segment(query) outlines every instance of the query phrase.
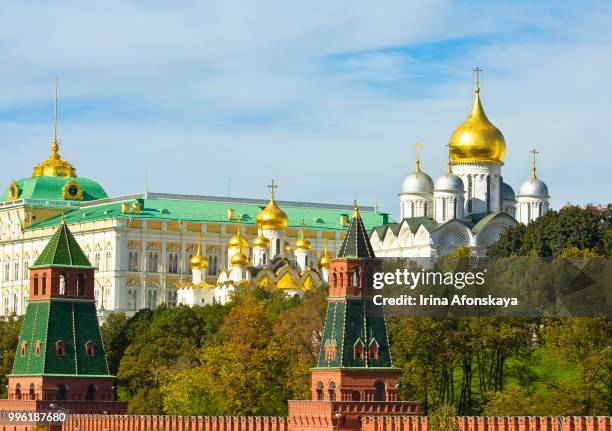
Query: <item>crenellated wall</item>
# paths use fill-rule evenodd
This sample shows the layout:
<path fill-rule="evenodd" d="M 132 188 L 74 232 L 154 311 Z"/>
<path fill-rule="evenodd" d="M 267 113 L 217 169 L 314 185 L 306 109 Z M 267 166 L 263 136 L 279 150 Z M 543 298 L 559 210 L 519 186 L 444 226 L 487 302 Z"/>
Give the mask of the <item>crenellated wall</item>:
<path fill-rule="evenodd" d="M 612 431 L 612 417 L 597 417 L 574 417 L 457 417 L 461 431 Z M 389 417 L 375 416 L 362 418 L 362 431 L 426 431 L 428 427 L 428 418 L 423 416 L 403 416 Z"/>
<path fill-rule="evenodd" d="M 283 417 L 207 417 L 108 415 L 71 415 L 63 426 L 62 431 L 204 431 L 288 431 L 287 419 Z M 461 431 L 612 431 L 612 417 L 457 417 Z M 428 418 L 421 416 L 369 416 L 363 418 L 362 431 L 428 431 Z"/>

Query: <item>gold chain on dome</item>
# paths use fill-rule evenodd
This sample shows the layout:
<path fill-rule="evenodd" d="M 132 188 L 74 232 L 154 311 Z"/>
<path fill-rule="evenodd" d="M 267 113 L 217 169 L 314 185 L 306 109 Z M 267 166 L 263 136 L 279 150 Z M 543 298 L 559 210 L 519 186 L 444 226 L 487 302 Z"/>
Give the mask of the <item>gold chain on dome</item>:
<path fill-rule="evenodd" d="M 76 177 L 76 169 L 67 161 L 61 158 L 59 151 L 60 147 L 57 135 L 58 123 L 58 97 L 59 77 L 56 75 L 55 96 L 54 123 L 53 134 L 53 139 L 51 147 L 51 153 L 48 159 L 35 166 L 32 177 L 44 176 Z"/>

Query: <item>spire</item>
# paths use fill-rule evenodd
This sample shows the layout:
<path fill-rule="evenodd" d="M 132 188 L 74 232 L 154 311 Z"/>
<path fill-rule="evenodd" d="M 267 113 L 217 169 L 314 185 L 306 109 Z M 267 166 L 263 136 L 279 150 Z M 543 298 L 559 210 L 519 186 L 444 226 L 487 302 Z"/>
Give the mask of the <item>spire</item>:
<path fill-rule="evenodd" d="M 415 171 L 417 172 L 421 172 L 420 163 L 420 155 L 421 143 L 419 142 L 417 142 L 414 144 L 416 156 L 416 162 Z"/>
<path fill-rule="evenodd" d="M 445 146 L 447 147 L 447 154 L 448 160 L 447 165 L 448 163 L 447 173 L 451 174 L 453 172 L 452 169 L 451 153 L 450 148 L 450 144 L 446 144 Z"/>
<path fill-rule="evenodd" d="M 531 180 L 534 181 L 537 179 L 536 170 L 536 157 L 539 152 L 534 148 L 529 152 L 531 152 L 533 157 L 532 161 L 532 165 Z"/>
<path fill-rule="evenodd" d="M 480 91 L 480 74 L 483 70 L 477 66 L 473 70 L 475 77 L 476 84 L 475 93 L 479 93 Z"/>
<path fill-rule="evenodd" d="M 271 184 L 268 185 L 268 189 L 269 187 L 271 191 L 271 202 L 272 200 L 274 203 L 275 198 L 275 190 L 278 186 L 275 182 L 273 178 L 271 181 Z"/>
<path fill-rule="evenodd" d="M 356 203 L 354 201 L 354 212 L 346 235 L 338 253 L 338 257 L 343 258 L 375 258 L 375 255 L 372 246 L 370 242 Z"/>
<path fill-rule="evenodd" d="M 55 85 L 55 93 L 54 116 L 54 127 L 53 131 L 52 152 L 52 158 L 59 158 L 59 155 L 57 154 L 59 147 L 57 136 L 58 120 L 58 109 L 59 87 L 59 74 L 56 74 Z M 53 157 L 54 154 L 57 157 Z"/>
<path fill-rule="evenodd" d="M 36 267 L 41 268 L 52 266 L 88 268 L 94 268 L 91 264 L 62 218 L 62 222 L 53 235 L 35 262 L 32 268 Z"/>
<path fill-rule="evenodd" d="M 360 217 L 359 209 L 356 198 L 353 203 L 353 206 L 354 210 L 352 216 L 352 218 L 355 218 Z"/>

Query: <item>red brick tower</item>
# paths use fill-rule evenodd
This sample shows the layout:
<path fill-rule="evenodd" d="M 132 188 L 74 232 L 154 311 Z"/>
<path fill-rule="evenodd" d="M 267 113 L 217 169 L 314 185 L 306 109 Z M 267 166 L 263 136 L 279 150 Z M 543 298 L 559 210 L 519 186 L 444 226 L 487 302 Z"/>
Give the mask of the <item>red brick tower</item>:
<path fill-rule="evenodd" d="M 12 372 L 8 377 L 8 400 L 0 400 L 0 409 L 26 411 L 50 411 L 54 409 L 74 413 L 93 413 L 98 412 L 121 413 L 126 411 L 126 403 L 114 401 L 113 378 L 108 369 L 97 318 L 94 295 L 94 268 L 87 259 L 66 225 L 62 223 L 30 270 L 30 282 L 29 299 L 17 349 Z"/>
<path fill-rule="evenodd" d="M 398 402 L 399 369 L 393 367 L 387 334 L 383 308 L 373 304 L 372 273 L 381 271 L 382 261 L 375 256 L 356 205 L 351 222 L 337 258 L 332 261 L 329 270 L 329 285 L 328 306 L 322 343 L 318 364 L 312 370 L 311 401 L 289 401 L 289 431 L 322 430 L 361 430 L 361 418 L 365 416 L 418 414 L 419 405 L 415 402 Z"/>

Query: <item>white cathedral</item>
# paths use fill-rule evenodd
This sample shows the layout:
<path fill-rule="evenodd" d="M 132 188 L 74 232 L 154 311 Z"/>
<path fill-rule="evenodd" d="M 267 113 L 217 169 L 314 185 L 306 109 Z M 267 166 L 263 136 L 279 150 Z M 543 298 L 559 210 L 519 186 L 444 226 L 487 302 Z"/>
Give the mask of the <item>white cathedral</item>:
<path fill-rule="evenodd" d="M 469 247 L 476 256 L 484 256 L 488 247 L 497 240 L 504 230 L 519 223 L 528 224 L 548 211 L 550 198 L 547 185 L 536 176 L 536 151 L 532 149 L 533 161 L 531 178 L 522 184 L 517 197 L 511 186 L 504 182 L 502 174 L 503 159 L 506 149 L 506 143 L 501 131 L 492 124 L 485 114 L 480 98 L 480 88 L 476 85 L 475 98 L 469 117 L 450 136 L 448 170 L 435 181 L 421 169 L 417 143 L 417 157 L 415 170 L 404 179 L 400 194 L 400 221 L 374 228 L 369 237 L 377 257 L 412 257 L 433 258 L 451 253 L 461 247 Z"/>

